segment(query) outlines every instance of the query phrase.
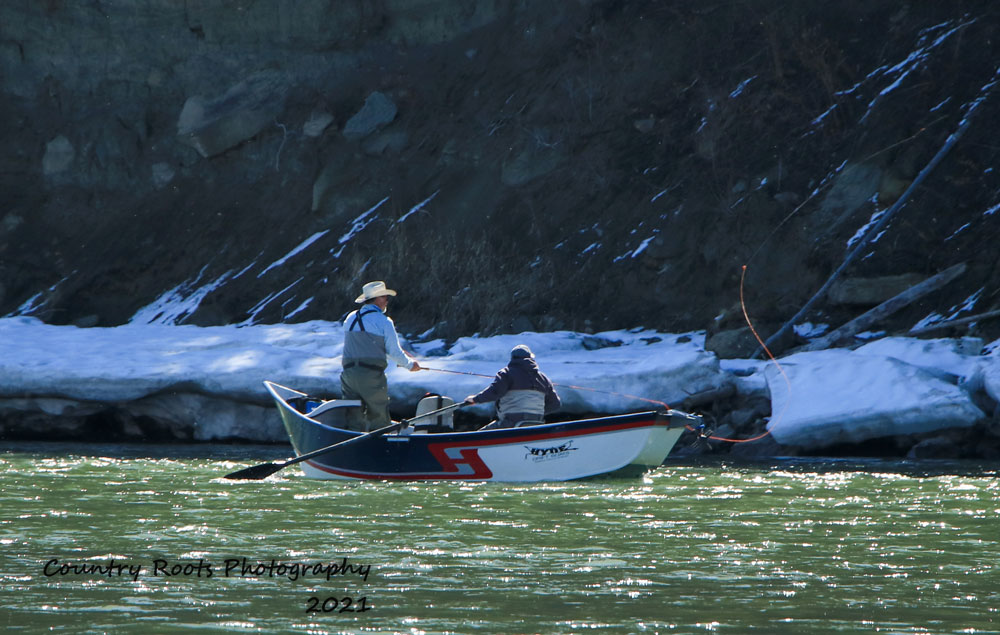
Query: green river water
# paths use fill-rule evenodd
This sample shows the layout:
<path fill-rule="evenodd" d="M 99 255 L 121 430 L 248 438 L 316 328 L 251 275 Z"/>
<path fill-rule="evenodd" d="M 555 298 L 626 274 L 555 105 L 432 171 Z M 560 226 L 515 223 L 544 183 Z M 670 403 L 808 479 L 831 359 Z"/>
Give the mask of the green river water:
<path fill-rule="evenodd" d="M 904 462 L 780 461 L 753 464 L 672 462 L 639 478 L 539 484 L 465 483 L 354 483 L 313 481 L 292 467 L 262 482 L 235 482 L 219 478 L 237 468 L 288 457 L 283 447 L 9 444 L 0 449 L 0 620 L 4 632 L 129 633 L 223 632 L 310 633 L 1000 633 L 1000 485 L 996 466 Z"/>

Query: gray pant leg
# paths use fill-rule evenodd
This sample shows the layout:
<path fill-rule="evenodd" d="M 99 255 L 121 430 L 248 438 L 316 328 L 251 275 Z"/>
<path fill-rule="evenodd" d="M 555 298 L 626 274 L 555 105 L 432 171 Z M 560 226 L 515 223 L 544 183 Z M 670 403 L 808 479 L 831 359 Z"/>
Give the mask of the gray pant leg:
<path fill-rule="evenodd" d="M 391 424 L 388 409 L 389 400 L 386 377 L 384 372 L 362 367 L 352 367 L 343 371 L 341 375 L 342 395 L 344 399 L 360 399 L 363 403 L 363 414 L 351 409 L 345 418 L 345 428 L 352 430 L 369 431 Z"/>

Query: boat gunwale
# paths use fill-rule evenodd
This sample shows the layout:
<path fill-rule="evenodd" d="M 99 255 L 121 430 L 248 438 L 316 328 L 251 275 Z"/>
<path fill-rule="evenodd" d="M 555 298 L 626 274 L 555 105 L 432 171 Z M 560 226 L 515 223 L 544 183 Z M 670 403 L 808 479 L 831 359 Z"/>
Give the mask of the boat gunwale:
<path fill-rule="evenodd" d="M 529 430 L 541 432 L 551 432 L 553 428 L 563 426 L 580 427 L 584 428 L 595 425 L 599 422 L 605 425 L 615 425 L 611 422 L 617 419 L 639 419 L 635 424 L 627 427 L 663 427 L 670 429 L 687 425 L 681 422 L 675 422 L 672 413 L 687 414 L 672 409 L 667 411 L 653 410 L 551 422 L 513 428 L 498 428 L 487 430 L 480 429 L 472 430 L 410 434 L 393 433 L 379 436 L 383 439 L 393 439 L 414 437 L 439 439 L 452 437 L 463 438 L 474 436 L 506 438 L 516 431 L 523 432 Z M 290 404 L 275 391 L 268 390 L 284 409 L 296 415 L 295 420 L 303 425 L 308 424 L 345 435 L 350 438 L 357 438 L 367 433 L 328 425 L 310 417 Z M 600 432 L 585 432 L 581 430 L 579 434 L 595 434 Z M 279 385 L 266 381 L 265 384 Z M 554 436 L 570 436 L 568 435 L 550 435 Z"/>

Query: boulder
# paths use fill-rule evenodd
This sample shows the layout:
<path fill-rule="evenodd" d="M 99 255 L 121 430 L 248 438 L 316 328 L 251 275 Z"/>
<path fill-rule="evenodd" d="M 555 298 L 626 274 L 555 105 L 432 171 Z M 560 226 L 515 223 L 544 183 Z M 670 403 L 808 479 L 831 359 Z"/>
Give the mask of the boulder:
<path fill-rule="evenodd" d="M 159 162 L 152 165 L 152 180 L 154 185 L 157 189 L 161 189 L 170 183 L 175 176 L 175 170 L 167 163 L 163 162 Z"/>
<path fill-rule="evenodd" d="M 274 125 L 277 116 L 283 111 L 286 91 L 284 81 L 276 74 L 266 73 L 253 76 L 229 88 L 222 96 L 212 99 L 196 96 L 189 97 L 183 107 L 177 123 L 177 133 L 180 140 L 197 150 L 202 157 L 208 158 L 222 153 L 254 137 L 267 127 Z"/>
<path fill-rule="evenodd" d="M 706 341 L 705 350 L 716 353 L 722 359 L 747 358 L 757 349 L 758 343 L 749 327 L 723 330 L 710 335 Z"/>
<path fill-rule="evenodd" d="M 334 122 L 334 116 L 324 110 L 317 110 L 312 112 L 308 120 L 303 125 L 303 135 L 313 138 L 321 136 L 326 129 Z"/>
<path fill-rule="evenodd" d="M 344 137 L 350 140 L 358 140 L 366 137 L 394 120 L 397 114 L 397 107 L 393 101 L 383 93 L 377 91 L 370 94 L 366 99 L 362 108 L 346 122 L 343 132 Z"/>
<path fill-rule="evenodd" d="M 363 146 L 364 150 L 368 155 L 377 156 L 388 154 L 394 155 L 400 153 L 407 145 L 409 141 L 409 135 L 404 131 L 387 131 L 366 140 Z"/>
<path fill-rule="evenodd" d="M 510 186 L 520 186 L 551 172 L 561 165 L 565 160 L 563 153 L 555 148 L 544 147 L 526 149 L 503 164 L 502 168 L 501 179 L 504 184 Z"/>
<path fill-rule="evenodd" d="M 829 289 L 827 297 L 832 304 L 872 306 L 877 305 L 901 293 L 923 281 L 925 277 L 915 272 L 906 274 L 864 278 L 844 278 L 836 281 Z"/>
<path fill-rule="evenodd" d="M 66 171 L 72 164 L 75 157 L 75 149 L 71 142 L 63 135 L 59 135 L 46 144 L 46 150 L 42 160 L 42 170 L 44 175 L 48 176 Z"/>
<path fill-rule="evenodd" d="M 633 122 L 633 127 L 641 133 L 645 134 L 651 132 L 655 126 L 656 122 L 656 118 L 650 115 L 649 117 L 638 119 Z"/>
<path fill-rule="evenodd" d="M 610 340 L 602 337 L 594 336 L 584 336 L 581 342 L 583 348 L 587 350 L 597 350 L 603 348 L 622 346 L 622 342 L 618 340 Z"/>
<path fill-rule="evenodd" d="M 550 127 L 535 127 L 530 130 L 530 139 L 526 139 L 520 146 L 516 145 L 510 147 L 501 167 L 501 180 L 504 185 L 517 187 L 526 184 L 550 173 L 564 164 L 567 160 L 566 146 L 562 141 L 562 132 Z"/>
<path fill-rule="evenodd" d="M 845 220 L 853 217 L 856 212 L 867 205 L 878 192 L 883 170 L 875 165 L 862 163 L 849 165 L 837 175 L 829 191 L 810 220 L 810 225 L 817 236 L 825 235 L 835 232 Z"/>
<path fill-rule="evenodd" d="M 952 459 L 961 457 L 963 450 L 961 441 L 948 435 L 943 435 L 923 439 L 910 448 L 906 457 L 908 459 Z"/>

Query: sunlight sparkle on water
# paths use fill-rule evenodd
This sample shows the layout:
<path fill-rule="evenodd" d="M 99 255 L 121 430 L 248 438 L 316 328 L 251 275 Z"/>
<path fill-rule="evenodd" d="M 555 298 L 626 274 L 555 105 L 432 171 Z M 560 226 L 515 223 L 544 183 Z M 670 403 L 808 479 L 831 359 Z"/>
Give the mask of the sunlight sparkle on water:
<path fill-rule="evenodd" d="M 176 629 L 281 631 L 293 623 L 322 632 L 521 632 L 530 621 L 532 631 L 563 635 L 591 630 L 618 632 L 743 632 L 785 619 L 805 627 L 818 623 L 817 615 L 840 615 L 824 621 L 825 632 L 846 634 L 896 624 L 948 624 L 930 633 L 996 632 L 997 598 L 994 579 L 1000 548 L 995 540 L 1000 494 L 991 477 L 906 475 L 913 468 L 841 469 L 836 465 L 749 466 L 669 466 L 637 479 L 580 481 L 539 486 L 442 483 L 338 483 L 311 481 L 292 469 L 282 478 L 247 486 L 218 481 L 219 464 L 213 460 L 160 457 L 108 461 L 106 450 L 95 458 L 6 453 L 1 508 L 12 511 L 3 526 L 0 586 L 15 623 L 66 630 L 80 617 L 73 607 L 133 607 L 155 620 L 168 614 Z M 275 579 L 139 575 L 138 580 L 85 576 L 47 579 L 38 571 L 51 558 L 99 564 L 109 559 L 150 568 L 154 557 L 176 565 L 213 562 L 218 571 L 225 559 L 342 562 L 373 566 L 366 582 L 348 576 L 309 587 Z M 375 611 L 334 626 L 324 615 L 304 617 L 311 596 L 366 595 Z M 729 607 L 724 621 L 705 621 L 705 597 Z M 871 628 L 861 625 L 872 609 L 881 615 Z M 70 479 L 44 469 L 70 469 Z"/>

